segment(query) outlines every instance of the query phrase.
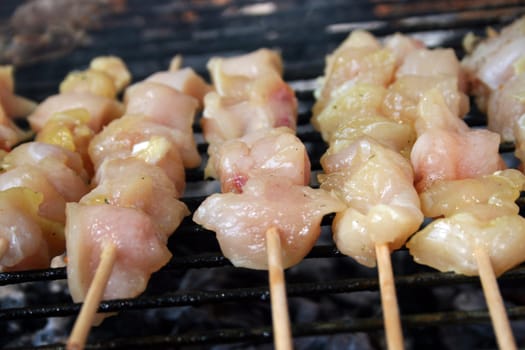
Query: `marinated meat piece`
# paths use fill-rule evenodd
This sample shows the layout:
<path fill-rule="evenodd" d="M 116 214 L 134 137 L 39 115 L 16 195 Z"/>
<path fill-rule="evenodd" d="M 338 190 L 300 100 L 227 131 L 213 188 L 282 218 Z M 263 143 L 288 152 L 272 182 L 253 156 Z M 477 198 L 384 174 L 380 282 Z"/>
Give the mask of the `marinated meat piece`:
<path fill-rule="evenodd" d="M 321 161 L 325 174 L 318 175 L 321 188 L 336 194 L 345 203 L 347 208 L 337 213 L 332 226 L 336 245 L 341 252 L 354 258 L 361 264 L 372 267 L 376 265 L 375 245 L 379 243 L 389 243 L 389 248 L 393 250 L 400 248 L 411 234 L 417 231 L 423 220 L 418 195 L 413 186 L 413 173 L 409 162 L 403 156 L 371 139 L 363 137 L 337 153 L 323 156 Z"/>
<path fill-rule="evenodd" d="M 95 182 L 97 186 L 80 200 L 80 204 L 108 204 L 121 207 L 139 209 L 150 216 L 156 228 L 157 234 L 169 237 L 179 225 L 184 217 L 190 214 L 185 204 L 177 200 L 180 195 L 171 181 L 160 167 L 146 163 L 140 159 L 132 158 L 118 159 L 105 161 L 97 171 Z"/>
<path fill-rule="evenodd" d="M 0 192 L 0 209 L 3 215 L 0 216 L 0 237 L 6 240 L 8 244 L 6 251 L 0 258 L 0 271 L 12 271 L 45 268 L 49 266 L 51 257 L 63 253 L 65 244 L 64 239 L 63 225 L 45 219 L 39 216 L 39 207 L 43 199 L 43 195 L 23 187 L 18 187 L 5 190 Z"/>
<path fill-rule="evenodd" d="M 139 156 L 150 164 L 155 164 L 163 169 L 176 186 L 181 194 L 184 187 L 184 166 L 190 166 L 194 167 L 200 165 L 200 156 L 197 151 L 192 145 L 193 136 L 187 136 L 181 132 L 150 121 L 146 116 L 132 116 L 128 115 L 112 122 L 100 133 L 94 137 L 89 147 L 89 153 L 95 168 L 97 170 L 105 159 L 126 158 L 133 156 Z"/>
<path fill-rule="evenodd" d="M 294 91 L 278 75 L 268 75 L 252 81 L 242 91 L 245 96 L 222 97 L 219 93 L 213 92 L 208 93 L 205 98 L 205 108 L 201 122 L 205 139 L 211 144 L 223 142 L 230 139 L 241 137 L 259 129 L 272 128 L 285 126 L 295 130 L 297 121 L 297 102 Z"/>
<path fill-rule="evenodd" d="M 289 179 L 272 176 L 265 176 L 249 179 L 246 183 L 241 194 L 229 193 L 213 194 L 204 201 L 194 214 L 193 220 L 208 229 L 215 231 L 223 253 L 235 266 L 256 269 L 267 269 L 266 232 L 269 228 L 274 227 L 278 229 L 281 236 L 283 267 L 287 268 L 300 262 L 311 249 L 317 240 L 320 233 L 320 223 L 323 216 L 329 213 L 344 210 L 344 205 L 338 200 L 325 191 L 304 186 L 295 185 Z"/>
<path fill-rule="evenodd" d="M 61 223 L 65 223 L 65 206 L 66 202 L 63 196 L 57 190 L 53 184 L 46 178 L 46 173 L 34 165 L 26 165 L 22 164 L 12 169 L 6 171 L 0 174 L 0 192 L 11 188 L 22 187 L 27 188 L 35 192 L 43 195 L 42 203 L 39 206 L 39 215 L 45 218 Z"/>
<path fill-rule="evenodd" d="M 79 155 L 73 152 L 64 149 L 58 146 L 35 142 L 28 142 L 17 147 L 3 158 L 2 163 L 2 168 L 8 170 L 23 165 L 31 165 L 37 167 L 46 174 L 47 179 L 64 198 L 67 202 L 74 201 L 78 201 L 89 189 L 87 183 L 87 175 L 82 166 L 82 161 Z"/>
<path fill-rule="evenodd" d="M 205 95 L 214 89 L 208 84 L 191 68 L 184 68 L 176 71 L 172 71 L 158 72 L 153 74 L 145 80 L 166 85 L 182 93 L 193 97 L 199 101 L 199 108 L 202 108 Z"/>
<path fill-rule="evenodd" d="M 506 167 L 505 163 L 499 154 L 500 135 L 484 129 L 470 130 L 467 125 L 457 118 L 449 111 L 441 94 L 435 90 L 430 90 L 422 99 L 419 105 L 419 118 L 416 127 L 419 136 L 412 149 L 411 160 L 415 175 L 415 182 L 418 192 L 422 192 L 434 182 L 440 180 L 453 180 L 471 178 L 483 175 L 491 174 Z"/>
<path fill-rule="evenodd" d="M 525 246 L 525 219 L 518 215 L 500 216 L 489 220 L 477 218 L 474 214 L 465 213 L 455 214 L 449 217 L 435 220 L 411 238 L 407 245 L 416 262 L 430 266 L 444 272 L 451 271 L 466 275 L 478 275 L 478 267 L 475 257 L 475 249 L 480 248 L 485 250 L 490 257 L 490 261 L 496 275 L 500 275 L 509 269 L 517 265 L 525 260 L 523 253 Z"/>
<path fill-rule="evenodd" d="M 294 185 L 308 185 L 310 178 L 310 163 L 306 149 L 302 142 L 296 137 L 291 129 L 282 127 L 274 129 L 265 129 L 253 132 L 241 138 L 227 141 L 219 145 L 211 145 L 209 150 L 210 156 L 206 170 L 206 175 L 220 179 L 222 192 L 233 192 L 240 193 L 247 180 L 254 177 L 270 175 L 291 180 Z"/>
<path fill-rule="evenodd" d="M 123 115 L 124 111 L 122 104 L 112 99 L 85 92 L 81 93 L 70 92 L 49 97 L 39 105 L 36 109 L 28 118 L 30 125 L 36 132 L 40 131 L 53 115 L 58 112 L 62 112 L 73 109 L 79 109 L 83 108 L 89 112 L 91 118 L 88 124 L 91 129 L 95 132 L 99 132 L 103 126 L 107 124 L 111 121 Z"/>
<path fill-rule="evenodd" d="M 66 236 L 68 260 L 67 269 L 69 290 L 75 302 L 83 301 L 95 273 L 105 243 L 110 242 L 116 245 L 117 254 L 108 283 L 104 291 L 103 300 L 135 297 L 144 291 L 152 273 L 158 270 L 170 260 L 171 254 L 166 246 L 165 237 L 156 231 L 156 226 L 151 218 L 145 213 L 136 209 L 119 207 L 105 204 L 97 205 L 86 205 L 75 203 L 68 203 L 66 210 L 67 219 L 65 232 Z"/>
<path fill-rule="evenodd" d="M 499 216 L 516 215 L 519 213 L 519 207 L 515 202 L 524 188 L 525 182 L 525 176 L 519 171 L 515 169 L 509 169 L 476 178 L 448 181 L 440 181 L 435 183 L 420 194 L 421 204 L 422 210 L 425 216 L 435 218 L 443 216 L 447 217 L 463 212 L 467 212 L 475 216 L 481 220 L 489 220 Z"/>

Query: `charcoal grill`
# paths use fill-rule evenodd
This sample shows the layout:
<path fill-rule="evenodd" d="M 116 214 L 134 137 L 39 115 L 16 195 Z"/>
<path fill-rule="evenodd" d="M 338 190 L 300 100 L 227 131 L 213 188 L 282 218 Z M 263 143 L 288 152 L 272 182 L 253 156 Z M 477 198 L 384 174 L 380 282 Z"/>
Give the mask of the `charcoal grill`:
<path fill-rule="evenodd" d="M 17 93 L 39 101 L 57 91 L 59 82 L 70 70 L 85 68 L 94 55 L 113 54 L 124 58 L 136 81 L 166 67 L 173 54 L 183 54 L 185 63 L 207 78 L 205 63 L 213 55 L 231 56 L 264 47 L 281 49 L 285 65 L 285 78 L 294 88 L 300 102 L 298 135 L 307 146 L 314 173 L 320 171 L 319 159 L 327 147 L 309 124 L 313 82 L 323 72 L 324 56 L 335 48 L 352 29 L 363 28 L 381 37 L 398 31 L 419 37 L 429 45 L 453 47 L 461 57 L 461 40 L 470 30 L 481 35 L 487 26 L 499 27 L 525 13 L 525 1 L 512 0 L 492 1 L 314 0 L 301 1 L 195 0 L 172 1 L 168 0 L 147 1 L 127 0 L 123 11 L 106 12 L 91 25 L 82 29 L 82 39 L 69 45 L 51 59 L 20 61 L 16 75 Z M 234 268 L 221 254 L 213 234 L 199 227 L 187 218 L 171 238 L 169 246 L 174 256 L 169 264 L 153 276 L 145 293 L 136 299 L 105 301 L 99 311 L 120 313 L 92 331 L 88 345 L 90 349 L 123 348 L 269 348 L 272 341 L 268 283 L 265 272 Z M 296 347 L 306 349 L 348 348 L 363 349 L 383 348 L 384 344 L 376 270 L 362 267 L 338 252 L 331 241 L 330 228 L 331 217 L 325 217 L 320 241 L 303 262 L 286 272 L 293 334 Z M 392 256 L 406 343 L 408 349 L 496 348 L 495 341 L 477 278 L 438 272 L 415 263 L 403 248 Z M 0 274 L 0 346 L 15 349 L 60 349 L 81 306 L 72 303 L 65 289 L 65 268 Z M 499 281 L 518 344 L 525 347 L 525 265 L 503 274 Z M 183 200 L 193 212 L 206 196 L 218 188 L 216 182 L 203 180 L 203 167 L 187 172 L 188 190 Z M 5 25 L 20 1 L 1 0 L 0 15 Z M 484 126 L 484 117 L 474 109 L 465 120 L 472 126 Z M 512 145 L 502 145 L 501 151 L 511 158 Z M 198 135 L 200 152 L 205 156 L 206 146 Z M 14 34 L 7 26 L 3 32 L 6 37 Z M 197 122 L 194 131 L 201 133 Z"/>

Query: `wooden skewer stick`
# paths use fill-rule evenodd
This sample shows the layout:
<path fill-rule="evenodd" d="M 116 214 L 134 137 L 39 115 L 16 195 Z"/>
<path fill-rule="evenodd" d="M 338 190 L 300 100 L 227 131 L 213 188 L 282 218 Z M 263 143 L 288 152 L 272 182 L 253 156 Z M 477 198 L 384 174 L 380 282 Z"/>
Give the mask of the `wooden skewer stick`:
<path fill-rule="evenodd" d="M 404 349 L 403 335 L 400 320 L 399 311 L 394 280 L 393 275 L 390 252 L 388 244 L 384 243 L 375 245 L 380 287 L 384 324 L 388 349 L 391 350 L 400 350 Z"/>
<path fill-rule="evenodd" d="M 0 259 L 3 257 L 9 248 L 9 242 L 8 240 L 4 238 L 0 238 Z"/>
<path fill-rule="evenodd" d="M 101 255 L 100 261 L 94 276 L 79 314 L 76 321 L 69 339 L 67 345 L 67 350 L 80 350 L 84 348 L 89 332 L 91 328 L 101 300 L 111 273 L 117 254 L 116 246 L 112 243 L 104 245 Z"/>
<path fill-rule="evenodd" d="M 499 288 L 489 255 L 485 249 L 479 246 L 475 251 L 475 257 L 477 262 L 479 274 L 486 301 L 493 325 L 498 345 L 500 349 L 510 350 L 517 349 L 517 347 L 506 311 Z"/>
<path fill-rule="evenodd" d="M 280 236 L 277 228 L 273 227 L 266 231 L 266 239 L 268 263 L 272 317 L 275 350 L 288 350 L 292 349 L 291 333 L 285 282 L 282 261 L 282 254 Z"/>

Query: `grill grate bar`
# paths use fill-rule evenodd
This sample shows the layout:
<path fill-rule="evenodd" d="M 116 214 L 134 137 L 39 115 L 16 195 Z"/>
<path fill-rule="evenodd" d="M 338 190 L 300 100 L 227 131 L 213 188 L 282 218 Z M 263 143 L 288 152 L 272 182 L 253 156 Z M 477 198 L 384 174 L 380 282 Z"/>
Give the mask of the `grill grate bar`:
<path fill-rule="evenodd" d="M 248 301 L 252 300 L 267 301 L 269 297 L 269 290 L 267 286 L 250 288 L 237 288 L 208 291 L 181 291 L 154 296 L 145 296 L 132 299 L 123 299 L 100 302 L 99 312 L 120 312 L 128 310 L 136 310 L 182 306 L 195 306 L 207 304 Z M 377 278 L 353 278 L 325 282 L 299 283 L 287 283 L 287 293 L 289 297 L 319 296 L 326 294 L 351 293 L 351 292 L 376 290 L 380 287 Z M 475 276 L 465 276 L 449 273 L 428 272 L 409 275 L 399 275 L 395 277 L 397 289 L 430 286 L 437 286 L 479 283 L 479 278 Z M 0 310 L 0 321 L 20 319 L 64 316 L 78 314 L 81 304 L 63 303 L 59 304 L 5 309 Z M 500 281 L 521 279 L 525 278 L 525 267 L 520 267 L 506 273 L 500 277 Z"/>
<path fill-rule="evenodd" d="M 187 345 L 204 345 L 248 342 L 253 343 L 268 343 L 272 341 L 272 327 L 259 327 L 254 328 L 219 329 L 212 331 L 202 331 L 170 336 L 151 336 L 132 338 L 119 338 L 106 341 L 92 342 L 87 345 L 85 349 L 118 349 L 166 347 L 173 347 Z M 303 323 L 292 325 L 292 333 L 294 337 L 300 337 L 380 330 L 383 326 L 383 318 L 360 318 L 358 319 L 349 319 L 326 322 Z M 428 313 L 413 315 L 405 315 L 401 317 L 403 325 L 408 328 L 447 326 L 458 324 L 481 324 L 490 323 L 490 317 L 487 311 L 460 311 Z M 525 317 L 525 307 L 512 307 L 507 309 L 508 316 L 512 319 L 520 319 Z M 65 348 L 63 344 L 55 344 L 53 345 L 35 347 L 32 349 L 49 350 L 61 350 Z M 14 350 L 20 350 L 23 348 L 10 348 Z"/>

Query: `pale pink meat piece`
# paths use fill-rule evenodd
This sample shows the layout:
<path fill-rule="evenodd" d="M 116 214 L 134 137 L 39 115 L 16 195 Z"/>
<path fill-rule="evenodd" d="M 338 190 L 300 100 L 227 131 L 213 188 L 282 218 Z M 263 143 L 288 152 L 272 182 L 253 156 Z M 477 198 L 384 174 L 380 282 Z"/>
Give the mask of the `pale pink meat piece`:
<path fill-rule="evenodd" d="M 418 112 L 418 104 L 425 93 L 432 89 L 438 89 L 444 98 L 449 110 L 457 117 L 462 117 L 469 111 L 469 103 L 468 96 L 458 90 L 457 77 L 451 76 L 428 76 L 404 75 L 393 82 L 388 88 L 380 110 L 386 116 L 394 120 L 405 123 L 414 124 L 419 117 Z"/>
<path fill-rule="evenodd" d="M 506 167 L 504 162 L 499 153 L 500 135 L 484 129 L 470 129 L 465 123 L 454 116 L 447 106 L 441 94 L 436 90 L 429 90 L 421 100 L 419 106 L 419 118 L 416 123 L 416 130 L 419 136 L 414 145 L 410 156 L 415 175 L 415 185 L 419 193 L 423 191 L 436 181 L 443 180 L 453 180 L 471 178 L 483 175 L 491 174 Z"/>
<path fill-rule="evenodd" d="M 16 187 L 0 191 L 0 210 L 2 214 L 0 218 L 0 237 L 7 242 L 7 248 L 0 258 L 0 271 L 14 271 L 32 269 L 40 269 L 49 267 L 50 260 L 53 256 L 63 253 L 65 248 L 64 225 L 42 218 L 39 214 L 39 207 L 43 200 L 43 195 L 25 187 Z"/>
<path fill-rule="evenodd" d="M 476 102 L 481 111 L 487 112 L 487 105 L 490 94 L 501 87 L 505 82 L 513 77 L 517 73 L 515 65 L 517 61 L 525 59 L 525 18 L 524 16 L 505 27 L 498 33 L 492 29 L 490 37 L 479 42 L 470 53 L 465 56 L 461 62 L 467 74 L 470 84 L 471 93 L 476 96 Z"/>
<path fill-rule="evenodd" d="M 492 267 L 497 277 L 509 269 L 519 264 L 525 260 L 523 252 L 525 248 L 525 219 L 518 215 L 501 216 L 488 220 L 481 220 L 474 215 L 466 212 L 435 220 L 411 238 L 407 245 L 411 254 L 418 263 L 430 266 L 444 272 L 451 271 L 466 275 L 479 275 L 478 267 L 475 257 L 475 249 L 479 247 L 488 253 Z"/>
<path fill-rule="evenodd" d="M 66 210 L 67 219 L 66 224 L 66 235 L 68 262 L 67 269 L 69 290 L 75 302 L 83 301 L 95 273 L 105 242 L 111 242 L 116 246 L 117 252 L 116 260 L 103 295 L 103 300 L 135 297 L 144 291 L 152 273 L 158 270 L 170 260 L 171 254 L 166 246 L 164 237 L 155 230 L 156 226 L 150 217 L 145 213 L 136 209 L 119 207 L 105 204 L 99 205 L 86 205 L 75 203 L 68 203 Z"/>
<path fill-rule="evenodd" d="M 396 66 L 400 66 L 408 54 L 415 50 L 421 49 L 425 48 L 425 44 L 421 41 L 415 38 L 400 33 L 396 33 L 386 38 L 384 43 L 384 47 L 390 49 L 394 54 L 396 58 Z"/>
<path fill-rule="evenodd" d="M 336 153 L 323 156 L 321 162 L 325 173 L 318 176 L 322 188 L 335 194 L 346 204 L 346 208 L 336 214 L 332 227 L 336 244 L 340 251 L 367 266 L 376 266 L 375 244 L 388 243 L 391 250 L 399 249 L 411 234 L 417 231 L 423 220 L 418 195 L 413 185 L 413 173 L 409 161 L 400 154 L 367 137 L 361 137 L 345 148 Z"/>
<path fill-rule="evenodd" d="M 208 93 L 205 98 L 205 107 L 201 121 L 204 137 L 210 143 L 223 142 L 230 139 L 237 138 L 260 129 L 285 126 L 295 130 L 297 121 L 297 102 L 294 91 L 278 75 L 271 74 L 252 81 L 242 91 L 242 96 L 224 97 L 215 92 Z"/>
<path fill-rule="evenodd" d="M 167 174 L 175 181 L 184 171 L 183 167 L 196 167 L 201 163 L 201 158 L 197 150 L 193 134 L 187 134 L 180 131 L 152 121 L 146 116 L 140 115 L 127 115 L 114 121 L 104 128 L 104 130 L 94 137 L 90 144 L 88 151 L 96 170 L 106 158 L 125 158 L 131 156 L 135 152 L 140 151 L 141 146 L 136 146 L 149 141 L 153 138 L 163 138 L 172 146 L 167 148 L 163 148 L 162 153 L 158 159 L 152 160 L 160 166 L 163 166 Z M 176 187 L 180 188 L 180 184 Z M 166 161 L 170 159 L 173 161 Z"/>
<path fill-rule="evenodd" d="M 57 222 L 65 223 L 65 199 L 57 190 L 51 182 L 47 179 L 46 174 L 35 165 L 23 164 L 0 174 L 0 192 L 10 188 L 19 187 L 25 187 L 30 189 L 43 195 L 43 200 L 39 207 L 39 213 L 41 216 Z"/>
<path fill-rule="evenodd" d="M 270 175 L 291 180 L 294 185 L 308 185 L 310 178 L 310 163 L 306 149 L 302 142 L 295 136 L 293 130 L 285 127 L 273 129 L 263 129 L 246 135 L 241 138 L 230 140 L 218 145 L 211 145 L 209 149 L 210 156 L 206 170 L 206 175 L 211 176 L 220 180 L 222 192 L 242 192 L 242 188 L 248 179 L 266 175 Z"/>
<path fill-rule="evenodd" d="M 459 90 L 462 91 L 466 91 L 466 79 L 465 77 L 459 61 L 455 53 L 452 49 L 420 49 L 416 50 L 412 50 L 404 57 L 403 62 L 396 72 L 396 79 L 406 75 L 414 75 L 422 77 L 441 77 L 443 76 L 456 77 Z"/>
<path fill-rule="evenodd" d="M 422 210 L 426 217 L 446 217 L 463 212 L 467 212 L 475 216 L 481 220 L 490 220 L 499 216 L 514 215 L 518 215 L 519 211 L 519 207 L 516 202 L 524 188 L 525 182 L 525 175 L 516 169 L 508 169 L 479 177 L 459 180 L 441 181 L 435 183 L 420 194 Z"/>
<path fill-rule="evenodd" d="M 63 197 L 67 202 L 78 201 L 83 195 L 89 191 L 87 174 L 84 169 L 82 160 L 79 154 L 65 149 L 59 146 L 37 142 L 29 142 L 20 145 L 7 154 L 2 161 L 2 165 L 4 169 L 11 169 L 23 165 L 29 165 L 37 167 L 44 173 L 47 179 Z"/>
<path fill-rule="evenodd" d="M 213 89 L 210 85 L 191 68 L 185 68 L 175 71 L 167 71 L 154 73 L 145 80 L 166 85 L 194 98 L 199 101 L 199 106 L 202 107 L 203 105 L 204 96 Z"/>
<path fill-rule="evenodd" d="M 179 225 L 184 217 L 190 214 L 186 205 L 177 199 L 179 195 L 174 185 L 162 169 L 135 158 L 109 160 L 103 163 L 97 172 L 95 180 L 97 186 L 79 201 L 83 204 L 108 204 L 122 207 L 139 209 L 148 214 L 156 227 L 156 232 L 167 237 L 172 234 Z"/>
<path fill-rule="evenodd" d="M 127 89 L 124 98 L 127 115 L 142 115 L 146 116 L 152 121 L 162 124 L 189 134 L 193 136 L 193 131 L 192 127 L 194 120 L 196 110 L 198 106 L 198 101 L 192 97 L 163 84 L 148 81 L 135 84 Z"/>
<path fill-rule="evenodd" d="M 492 92 L 488 98 L 487 119 L 487 126 L 489 130 L 496 132 L 501 135 L 503 141 L 516 141 L 523 144 L 523 139 L 518 140 L 514 132 L 518 118 L 525 114 L 525 72 L 512 78 L 505 82 Z"/>
<path fill-rule="evenodd" d="M 344 205 L 338 200 L 327 192 L 320 189 L 315 189 L 305 186 L 299 186 L 286 179 L 273 176 L 267 176 L 249 179 L 245 185 L 241 194 L 233 193 L 212 194 L 202 203 L 193 216 L 194 221 L 208 229 L 215 231 L 223 253 L 235 266 L 256 269 L 267 269 L 266 232 L 270 227 L 276 227 L 279 231 L 282 247 L 283 267 L 286 268 L 299 263 L 314 245 L 320 233 L 320 222 L 324 215 L 344 209 Z"/>
<path fill-rule="evenodd" d="M 96 95 L 89 93 L 77 93 L 72 92 L 50 96 L 38 106 L 32 114 L 27 118 L 30 124 L 32 129 L 38 132 L 55 113 L 73 109 L 78 109 L 82 108 L 87 110 L 90 114 L 91 118 L 88 124 L 91 129 L 96 132 L 100 131 L 104 125 L 119 117 L 124 113 L 124 109 L 121 103 L 113 99 Z"/>

